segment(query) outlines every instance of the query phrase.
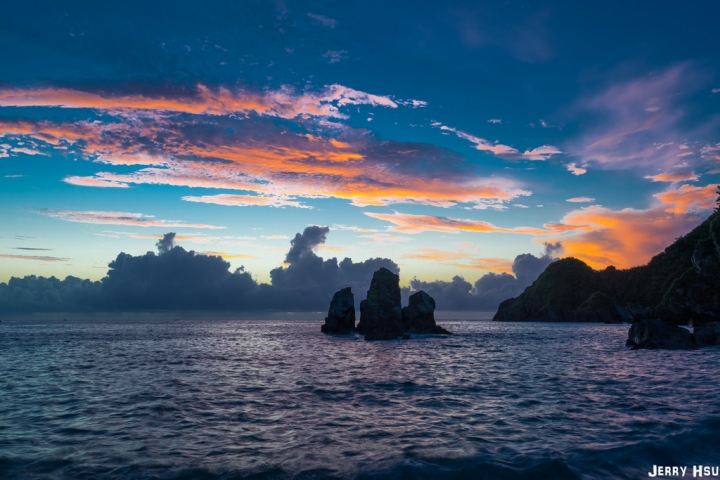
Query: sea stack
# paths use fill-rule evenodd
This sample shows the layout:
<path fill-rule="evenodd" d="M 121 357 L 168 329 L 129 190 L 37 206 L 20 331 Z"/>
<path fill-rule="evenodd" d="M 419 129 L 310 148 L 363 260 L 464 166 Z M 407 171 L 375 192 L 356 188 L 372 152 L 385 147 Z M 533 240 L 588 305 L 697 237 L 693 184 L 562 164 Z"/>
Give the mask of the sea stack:
<path fill-rule="evenodd" d="M 692 335 L 688 330 L 673 324 L 670 324 L 658 319 L 644 319 L 637 322 L 633 323 L 629 330 L 626 345 L 635 349 L 692 349 L 696 348 L 696 344 Z"/>
<path fill-rule="evenodd" d="M 370 287 L 367 293 L 367 298 L 360 303 L 360 321 L 357 328 L 358 332 L 365 335 L 365 340 L 389 340 L 398 338 L 403 336 L 404 330 L 401 302 L 401 293 L 399 285 L 399 275 L 395 274 L 383 267 L 374 273 Z"/>
<path fill-rule="evenodd" d="M 321 328 L 321 333 L 336 334 L 348 334 L 355 329 L 355 317 L 354 297 L 349 286 L 340 290 L 335 293 L 331 301 L 327 317 L 325 319 L 325 323 Z"/>
<path fill-rule="evenodd" d="M 436 305 L 434 299 L 424 291 L 419 291 L 410 296 L 409 303 L 407 307 L 402 308 L 402 312 L 404 328 L 405 332 L 416 334 L 450 334 L 452 333 L 437 325 L 434 318 L 434 312 Z"/>

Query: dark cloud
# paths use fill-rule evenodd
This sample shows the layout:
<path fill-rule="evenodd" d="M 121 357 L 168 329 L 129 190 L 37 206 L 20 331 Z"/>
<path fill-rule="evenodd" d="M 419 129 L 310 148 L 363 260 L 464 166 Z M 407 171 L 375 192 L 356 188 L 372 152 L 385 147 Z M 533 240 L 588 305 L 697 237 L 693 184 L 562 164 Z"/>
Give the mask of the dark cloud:
<path fill-rule="evenodd" d="M 174 246 L 174 239 L 176 235 L 174 232 L 170 232 L 166 234 L 156 243 L 156 247 L 157 247 L 160 254 L 168 253 Z"/>
<path fill-rule="evenodd" d="M 32 276 L 11 279 L 7 284 L 0 282 L 0 312 L 51 311 L 134 310 L 187 310 L 265 310 L 288 311 L 325 310 L 334 292 L 341 288 L 351 286 L 358 302 L 364 297 L 374 271 L 383 266 L 397 273 L 400 269 L 391 259 L 377 258 L 356 263 L 348 257 L 339 262 L 336 258 L 325 260 L 316 255 L 313 249 L 325 242 L 329 227 L 310 226 L 294 237 L 286 257 L 287 266 L 274 269 L 270 272 L 271 284 L 259 284 L 242 267 L 231 272 L 229 263 L 218 256 L 203 255 L 174 245 L 175 233 L 167 233 L 157 243 L 158 253 L 151 252 L 138 256 L 121 253 L 110 263 L 106 277 L 97 282 L 70 277 L 63 280 Z"/>
<path fill-rule="evenodd" d="M 289 266 L 273 269 L 270 274 L 275 299 L 283 310 L 300 307 L 304 309 L 325 309 L 333 293 L 342 287 L 351 287 L 358 305 L 368 289 L 373 273 L 382 266 L 398 274 L 399 268 L 391 259 L 375 258 L 356 263 L 351 258 L 346 258 L 339 262 L 336 258 L 324 260 L 314 252 L 314 248 L 325 242 L 329 227 L 310 226 L 306 228 L 302 234 L 298 233 L 291 242 L 291 247 L 285 259 Z"/>
<path fill-rule="evenodd" d="M 399 266 L 388 258 L 373 258 L 358 263 L 347 257 L 340 261 L 336 258 L 324 259 L 315 254 L 315 249 L 325 242 L 330 229 L 325 226 L 310 226 L 293 238 L 285 258 L 286 266 L 275 268 L 270 272 L 271 284 L 259 284 L 241 267 L 231 272 L 229 263 L 220 257 L 195 253 L 174 244 L 175 233 L 167 233 L 156 244 L 158 251 L 137 256 L 121 253 L 111 262 L 106 277 L 95 282 L 70 276 L 63 280 L 32 276 L 13 278 L 7 283 L 0 283 L 0 312 L 126 310 L 238 310 L 321 311 L 326 309 L 334 292 L 345 287 L 351 287 L 356 299 L 356 307 L 364 297 L 374 272 L 382 267 L 399 274 Z M 545 254 L 539 257 L 529 254 L 517 255 L 512 268 L 514 276 L 506 273 L 488 273 L 472 284 L 458 275 L 450 281 L 427 282 L 413 279 L 410 287 L 402 290 L 404 302 L 413 291 L 424 290 L 435 299 L 439 309 L 452 310 L 495 310 L 501 301 L 519 294 L 537 278 L 563 247 L 559 244 L 545 244 Z"/>
<path fill-rule="evenodd" d="M 491 272 L 483 276 L 472 285 L 462 277 L 456 275 L 450 282 L 444 281 L 423 282 L 414 278 L 410 283 L 410 288 L 403 291 L 404 296 L 408 296 L 412 291 L 423 290 L 435 298 L 438 309 L 453 310 L 480 310 L 491 311 L 497 309 L 499 303 L 506 299 L 517 296 L 537 278 L 554 259 L 554 254 L 562 252 L 562 246 L 559 242 L 555 244 L 545 243 L 545 253 L 539 257 L 529 254 L 518 255 L 514 260 L 512 268 L 514 276 L 506 273 L 495 273 Z"/>

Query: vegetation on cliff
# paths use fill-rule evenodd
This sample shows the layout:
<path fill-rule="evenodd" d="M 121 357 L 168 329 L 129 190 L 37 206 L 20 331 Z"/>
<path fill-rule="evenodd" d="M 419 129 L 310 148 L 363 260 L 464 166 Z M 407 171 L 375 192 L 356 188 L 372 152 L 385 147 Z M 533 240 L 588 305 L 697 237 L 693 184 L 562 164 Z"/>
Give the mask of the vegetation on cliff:
<path fill-rule="evenodd" d="M 652 317 L 675 323 L 691 323 L 702 325 L 720 318 L 720 217 L 717 210 L 701 224 L 651 259 L 647 265 L 621 270 L 611 266 L 601 271 L 594 270 L 578 259 L 568 258 L 554 262 L 519 296 L 502 302 L 494 319 L 505 321 L 600 321 L 609 322 L 632 321 L 639 318 Z"/>

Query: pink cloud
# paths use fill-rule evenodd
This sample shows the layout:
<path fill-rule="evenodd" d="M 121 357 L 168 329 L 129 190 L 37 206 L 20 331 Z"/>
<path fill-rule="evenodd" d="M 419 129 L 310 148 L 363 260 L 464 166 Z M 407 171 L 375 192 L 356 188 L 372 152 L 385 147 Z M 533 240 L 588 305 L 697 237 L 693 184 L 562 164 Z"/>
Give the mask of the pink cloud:
<path fill-rule="evenodd" d="M 87 187 L 116 188 L 129 188 L 129 184 L 110 180 L 106 180 L 101 178 L 91 177 L 70 176 L 64 178 L 63 181 L 70 184 Z"/>
<path fill-rule="evenodd" d="M 699 180 L 699 175 L 698 175 L 691 171 L 680 171 L 674 172 L 665 173 L 649 176 L 645 176 L 644 178 L 652 180 L 654 182 L 668 182 L 695 181 Z"/>
<path fill-rule="evenodd" d="M 279 208 L 286 207 L 303 208 L 310 209 L 311 207 L 300 203 L 300 202 L 283 197 L 241 195 L 227 194 L 219 194 L 221 195 L 197 196 L 188 196 L 182 197 L 183 200 L 191 202 L 208 203 L 230 206 L 266 206 Z"/>
<path fill-rule="evenodd" d="M 222 229 L 226 227 L 195 223 L 188 223 L 180 221 L 170 220 L 159 220 L 150 215 L 146 215 L 138 213 L 134 213 L 103 211 L 74 211 L 62 210 L 42 209 L 37 212 L 47 216 L 71 222 L 94 224 L 123 225 L 146 227 L 181 228 Z"/>
<path fill-rule="evenodd" d="M 81 186 L 125 188 L 128 184 L 150 184 L 243 190 L 244 202 L 272 204 L 264 199 L 252 199 L 248 192 L 264 197 L 287 198 L 343 198 L 358 206 L 415 203 L 446 207 L 462 203 L 472 204 L 476 208 L 503 208 L 503 204 L 529 193 L 513 180 L 497 176 L 484 178 L 474 174 L 458 155 L 433 146 L 376 141 L 364 131 L 343 130 L 343 140 L 311 134 L 291 134 L 268 122 L 244 122 L 242 135 L 206 136 L 204 129 L 192 120 L 170 118 L 152 119 L 129 122 L 84 122 L 68 123 L 0 121 L 0 135 L 24 135 L 57 147 L 69 146 L 99 163 L 145 167 L 129 173 L 100 172 L 88 177 L 70 176 L 64 181 Z"/>
<path fill-rule="evenodd" d="M 693 142 L 715 137 L 719 123 L 717 118 L 707 116 L 690 129 L 683 123 L 687 109 L 685 104 L 694 93 L 702 89 L 709 77 L 689 63 L 668 67 L 658 73 L 615 84 L 599 94 L 580 99 L 574 107 L 571 114 L 589 123 L 580 125 L 582 134 L 568 143 L 564 148 L 568 154 L 581 158 L 584 166 L 602 169 L 635 169 L 646 172 L 671 169 L 677 162 L 677 151 L 663 147 L 690 138 Z M 692 152 L 687 152 L 680 155 L 692 156 Z"/>
<path fill-rule="evenodd" d="M 508 233 L 530 235 L 545 235 L 556 234 L 570 230 L 585 229 L 584 225 L 573 226 L 562 224 L 545 224 L 544 228 L 528 227 L 499 227 L 487 222 L 468 219 L 460 219 L 426 215 L 418 215 L 397 213 L 387 214 L 365 212 L 365 215 L 395 224 L 388 229 L 392 231 L 413 234 L 430 231 L 450 233 L 470 232 L 489 233 Z"/>
<path fill-rule="evenodd" d="M 577 176 L 585 174 L 587 171 L 587 169 L 583 168 L 577 166 L 576 163 L 572 162 L 567 164 L 566 165 L 567 170 L 572 173 L 572 174 Z"/>
<path fill-rule="evenodd" d="M 278 90 L 259 93 L 248 90 L 221 88 L 213 89 L 200 84 L 191 92 L 176 92 L 164 95 L 126 94 L 113 94 L 88 92 L 64 88 L 24 89 L 10 89 L 0 90 L 0 106 L 52 106 L 68 108 L 87 108 L 113 111 L 178 112 L 194 114 L 223 115 L 252 112 L 262 115 L 275 116 L 285 118 L 294 118 L 303 115 L 342 118 L 346 116 L 338 111 L 338 107 L 361 104 L 397 108 L 398 104 L 388 97 L 370 94 L 337 84 L 327 86 L 320 92 L 305 92 L 299 93 L 291 87 L 283 87 Z"/>

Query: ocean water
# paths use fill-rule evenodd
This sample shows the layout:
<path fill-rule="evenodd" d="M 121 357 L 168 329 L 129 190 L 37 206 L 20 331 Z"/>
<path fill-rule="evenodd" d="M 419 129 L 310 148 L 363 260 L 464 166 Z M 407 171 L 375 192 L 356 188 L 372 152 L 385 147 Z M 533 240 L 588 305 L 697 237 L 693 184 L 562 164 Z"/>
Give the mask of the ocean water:
<path fill-rule="evenodd" d="M 183 320 L 61 321 L 30 320 L 0 322 L 0 478 L 63 479 L 277 479 L 372 478 L 543 479 L 647 478 L 654 465 L 720 465 L 720 346 L 694 351 L 630 351 L 624 347 L 628 326 L 592 324 L 495 323 L 486 321 L 443 321 L 455 336 L 418 336 L 406 341 L 366 342 L 357 335 L 332 337 L 320 334 L 320 321 Z"/>

